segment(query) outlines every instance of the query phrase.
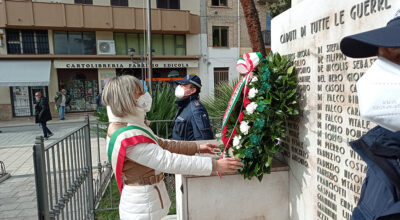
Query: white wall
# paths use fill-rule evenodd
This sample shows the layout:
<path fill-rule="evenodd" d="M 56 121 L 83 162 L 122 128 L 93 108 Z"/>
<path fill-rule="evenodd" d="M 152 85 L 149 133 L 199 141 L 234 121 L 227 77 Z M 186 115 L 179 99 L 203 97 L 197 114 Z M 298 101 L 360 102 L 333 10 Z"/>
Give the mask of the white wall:
<path fill-rule="evenodd" d="M 229 79 L 230 81 L 235 79 L 239 77 L 239 75 L 237 71 L 236 70 L 236 63 L 238 58 L 237 54 L 239 49 L 237 48 L 217 49 L 212 47 L 208 47 L 208 68 L 208 72 L 207 76 L 208 86 L 209 95 L 212 95 L 214 91 L 214 68 L 224 68 L 228 67 L 229 69 Z"/>
<path fill-rule="evenodd" d="M 198 34 L 187 34 L 186 37 L 186 54 L 189 56 L 198 56 L 201 54 L 200 47 L 200 35 Z"/>

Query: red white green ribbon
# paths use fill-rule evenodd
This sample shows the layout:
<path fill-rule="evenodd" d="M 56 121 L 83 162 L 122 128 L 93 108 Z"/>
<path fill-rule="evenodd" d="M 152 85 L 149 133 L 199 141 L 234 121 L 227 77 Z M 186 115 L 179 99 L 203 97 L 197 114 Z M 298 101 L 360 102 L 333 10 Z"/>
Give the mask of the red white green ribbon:
<path fill-rule="evenodd" d="M 248 87 L 247 87 L 250 82 L 252 78 L 254 68 L 258 65 L 262 57 L 261 53 L 258 52 L 254 53 L 245 53 L 242 58 L 238 58 L 236 66 L 237 71 L 241 74 L 246 75 L 240 79 L 238 83 L 235 86 L 231 98 L 229 102 L 223 118 L 222 129 L 222 140 L 224 144 L 224 150 L 221 155 L 220 159 L 222 159 L 226 150 L 226 149 L 230 147 L 230 143 L 233 137 L 236 133 L 235 128 L 231 134 L 227 134 L 227 125 L 226 125 L 228 121 L 231 116 L 233 109 L 237 107 L 237 102 L 241 94 L 243 94 L 243 100 L 244 102 L 248 101 Z M 243 113 L 241 110 L 235 124 L 240 123 L 243 117 Z M 219 171 L 218 173 L 219 176 L 222 177 Z M 242 104 L 245 105 L 245 103 Z"/>
<path fill-rule="evenodd" d="M 157 140 L 155 136 L 152 132 L 145 129 L 141 127 L 133 125 L 132 125 L 121 128 L 114 132 L 110 139 L 107 150 L 107 154 L 115 175 L 119 191 L 122 193 L 123 183 L 123 177 L 122 172 L 125 159 L 126 151 L 127 146 L 133 146 L 142 143 L 152 143 L 157 144 Z"/>
<path fill-rule="evenodd" d="M 260 52 L 256 52 L 252 53 L 247 53 L 243 54 L 243 58 L 238 58 L 238 60 L 236 66 L 237 71 L 241 74 L 245 74 L 246 75 L 253 71 L 256 66 L 258 65 L 260 60 L 261 60 L 262 56 Z"/>

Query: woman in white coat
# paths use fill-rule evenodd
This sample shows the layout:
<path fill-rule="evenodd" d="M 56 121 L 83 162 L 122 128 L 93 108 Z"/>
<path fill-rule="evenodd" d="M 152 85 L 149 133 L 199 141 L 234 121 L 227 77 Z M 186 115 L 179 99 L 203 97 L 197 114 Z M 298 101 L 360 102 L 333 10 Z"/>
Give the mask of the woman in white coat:
<path fill-rule="evenodd" d="M 108 129 L 107 144 L 108 156 L 113 168 L 121 195 L 119 210 L 120 219 L 149 220 L 158 220 L 167 215 L 171 203 L 163 179 L 163 172 L 177 174 L 200 175 L 209 175 L 217 170 L 221 173 L 233 173 L 243 165 L 238 158 L 228 158 L 217 160 L 208 157 L 192 156 L 198 153 L 213 153 L 218 146 L 210 144 L 199 145 L 194 142 L 172 141 L 158 138 L 145 123 L 145 114 L 150 110 L 152 101 L 149 93 L 144 93 L 142 85 L 138 79 L 132 76 L 126 75 L 111 79 L 104 87 L 102 101 L 106 105 L 110 124 Z"/>

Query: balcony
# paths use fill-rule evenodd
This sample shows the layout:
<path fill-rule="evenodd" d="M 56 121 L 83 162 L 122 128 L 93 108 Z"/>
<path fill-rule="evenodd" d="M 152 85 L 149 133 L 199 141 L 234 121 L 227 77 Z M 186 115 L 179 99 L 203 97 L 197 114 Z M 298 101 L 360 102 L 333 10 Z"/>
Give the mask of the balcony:
<path fill-rule="evenodd" d="M 67 30 L 88 31 L 110 31 L 133 32 L 143 32 L 146 27 L 146 10 L 142 8 L 104 6 L 51 3 L 45 3 L 25 1 L 4 1 L 0 3 L 0 28 L 39 29 Z M 189 11 L 181 10 L 152 9 L 152 33 L 159 33 L 184 34 L 196 34 L 200 33 L 200 17 L 189 13 Z"/>

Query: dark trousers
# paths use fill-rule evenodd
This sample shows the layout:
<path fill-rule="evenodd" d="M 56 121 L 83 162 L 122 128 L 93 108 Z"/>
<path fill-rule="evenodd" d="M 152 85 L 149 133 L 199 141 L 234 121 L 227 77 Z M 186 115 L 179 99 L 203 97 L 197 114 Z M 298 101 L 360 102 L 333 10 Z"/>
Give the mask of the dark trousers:
<path fill-rule="evenodd" d="M 46 122 L 41 122 L 38 124 L 42 127 L 44 136 L 46 139 L 50 133 L 51 135 L 52 133 L 48 128 L 46 124 Z"/>

